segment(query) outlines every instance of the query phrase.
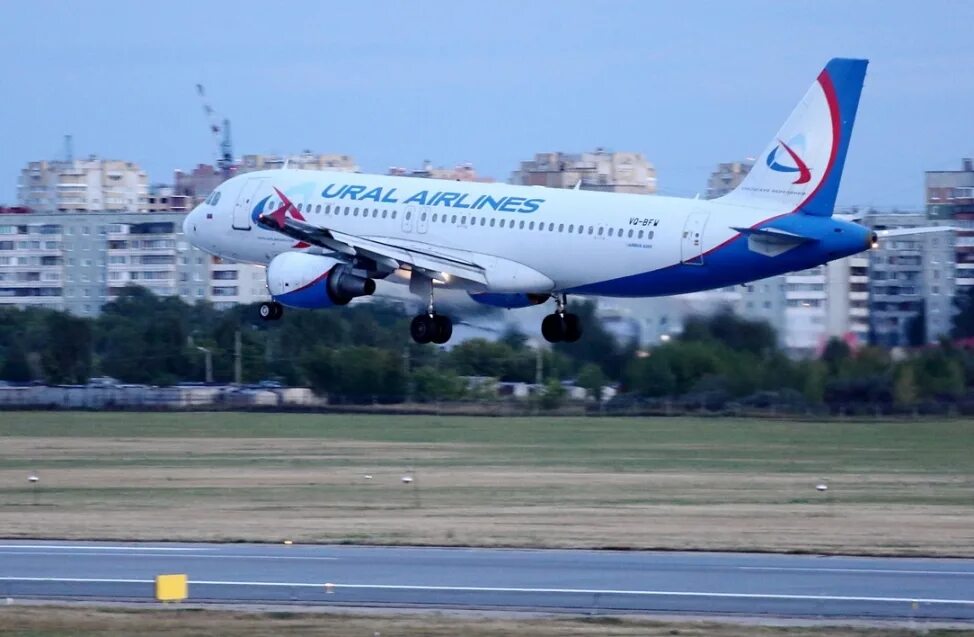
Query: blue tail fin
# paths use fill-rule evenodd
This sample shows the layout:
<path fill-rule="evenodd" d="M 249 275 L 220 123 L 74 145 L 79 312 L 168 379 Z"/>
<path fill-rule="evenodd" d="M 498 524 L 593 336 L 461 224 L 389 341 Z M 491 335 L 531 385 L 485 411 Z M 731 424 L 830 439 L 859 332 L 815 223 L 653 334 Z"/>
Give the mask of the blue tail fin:
<path fill-rule="evenodd" d="M 810 215 L 831 216 L 833 211 L 863 84 L 868 60 L 834 58 L 829 62 L 769 145 L 757 159 L 751 171 L 741 184 L 723 199 L 730 203 L 768 208 L 770 212 L 788 212 L 800 210 Z"/>

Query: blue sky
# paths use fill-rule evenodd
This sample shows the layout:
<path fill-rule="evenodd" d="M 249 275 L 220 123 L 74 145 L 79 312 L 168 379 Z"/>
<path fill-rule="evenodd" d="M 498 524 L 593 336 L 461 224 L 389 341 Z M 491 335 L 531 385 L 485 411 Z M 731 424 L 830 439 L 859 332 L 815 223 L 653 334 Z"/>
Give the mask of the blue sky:
<path fill-rule="evenodd" d="M 15 201 L 17 174 L 26 161 L 60 156 L 64 133 L 73 133 L 76 154 L 131 159 L 146 167 L 153 181 L 170 181 L 172 170 L 212 160 L 214 152 L 194 86 L 204 82 L 216 109 L 232 118 L 236 153 L 317 151 L 351 153 L 366 172 L 383 172 L 391 165 L 474 163 L 480 173 L 505 180 L 520 161 L 540 151 L 605 148 L 641 151 L 657 166 L 661 193 L 690 197 L 702 190 L 714 164 L 759 153 L 829 57 L 868 57 L 871 63 L 838 203 L 843 204 L 920 207 L 924 169 L 953 169 L 974 152 L 974 3 L 954 1 L 678 2 L 346 2 L 122 2 L 93 0 L 79 3 L 7 0 L 0 25 L 0 149 L 0 203 Z"/>

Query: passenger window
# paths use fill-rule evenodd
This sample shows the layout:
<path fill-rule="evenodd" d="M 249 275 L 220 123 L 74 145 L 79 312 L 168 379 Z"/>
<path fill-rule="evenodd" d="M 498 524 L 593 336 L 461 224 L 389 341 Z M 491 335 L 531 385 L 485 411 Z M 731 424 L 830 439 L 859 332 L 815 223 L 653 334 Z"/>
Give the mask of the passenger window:
<path fill-rule="evenodd" d="M 644 231 L 640 230 L 639 232 L 638 230 L 638 238 L 641 239 L 643 238 Z"/>
<path fill-rule="evenodd" d="M 632 238 L 634 234 L 634 232 L 631 228 L 628 232 L 628 238 Z"/>
<path fill-rule="evenodd" d="M 529 224 L 528 228 L 529 230 L 533 230 L 534 228 L 535 222 L 531 221 Z"/>
<path fill-rule="evenodd" d="M 519 227 L 520 229 L 524 229 L 525 225 L 525 223 L 522 219 L 522 221 L 520 221 Z"/>
<path fill-rule="evenodd" d="M 330 205 L 326 205 L 325 208 L 325 214 L 330 214 Z"/>
<path fill-rule="evenodd" d="M 569 233 L 573 233 L 574 231 L 574 225 L 572 224 L 571 223 L 568 227 L 568 231 Z"/>
<path fill-rule="evenodd" d="M 456 224 L 457 222 L 457 215 L 453 215 L 451 223 Z"/>
<path fill-rule="evenodd" d="M 411 218 L 411 211 L 407 211 L 405 217 L 406 220 L 410 220 Z"/>
<path fill-rule="evenodd" d="M 588 230 L 588 234 L 592 235 L 594 231 L 594 228 L 591 226 L 589 226 Z"/>
<path fill-rule="evenodd" d="M 461 218 L 461 225 L 466 225 L 467 219 L 466 215 Z"/>
<path fill-rule="evenodd" d="M 320 214 L 322 208 L 320 204 L 315 207 L 315 214 Z"/>
<path fill-rule="evenodd" d="M 613 230 L 611 227 L 608 231 L 608 236 L 611 237 L 613 236 Z"/>
<path fill-rule="evenodd" d="M 492 218 L 490 221 L 490 227 L 494 227 L 495 225 L 496 219 Z"/>
<path fill-rule="evenodd" d="M 602 236 L 604 231 L 604 228 L 600 227 L 598 230 L 598 236 Z"/>
<path fill-rule="evenodd" d="M 344 209 L 344 215 L 347 216 L 350 214 L 350 207 L 346 206 Z"/>
<path fill-rule="evenodd" d="M 359 213 L 359 209 L 360 208 L 356 207 L 353 212 L 353 216 L 357 217 Z"/>
<path fill-rule="evenodd" d="M 481 226 L 485 226 L 486 222 L 486 218 L 481 218 L 480 220 L 480 224 Z"/>
<path fill-rule="evenodd" d="M 559 232 L 563 232 L 564 230 L 564 224 L 559 224 L 558 230 Z"/>
<path fill-rule="evenodd" d="M 432 222 L 436 222 L 438 218 L 438 216 L 435 212 L 432 216 Z"/>
<path fill-rule="evenodd" d="M 297 206 L 297 211 L 300 212 L 302 211 L 302 203 L 299 203 Z"/>
<path fill-rule="evenodd" d="M 395 210 L 393 210 L 391 215 L 392 219 L 396 219 L 397 215 L 397 211 Z"/>
<path fill-rule="evenodd" d="M 554 231 L 555 224 L 550 222 L 548 230 L 550 231 Z"/>
<path fill-rule="evenodd" d="M 423 212 L 421 215 L 421 219 L 422 221 L 426 221 L 427 217 L 427 213 Z"/>
<path fill-rule="evenodd" d="M 383 219 L 387 218 L 387 215 L 388 211 L 384 209 L 382 212 L 382 217 Z"/>
<path fill-rule="evenodd" d="M 654 237 L 654 231 L 650 230 L 649 233 L 648 237 L 649 239 L 653 239 Z"/>

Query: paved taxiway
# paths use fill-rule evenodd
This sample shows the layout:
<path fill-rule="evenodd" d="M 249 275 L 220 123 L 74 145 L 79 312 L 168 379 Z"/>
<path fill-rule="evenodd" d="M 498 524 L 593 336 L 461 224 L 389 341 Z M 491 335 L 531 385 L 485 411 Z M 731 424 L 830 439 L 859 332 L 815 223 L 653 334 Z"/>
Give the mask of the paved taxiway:
<path fill-rule="evenodd" d="M 616 612 L 906 619 L 974 620 L 974 560 L 829 557 L 762 554 L 475 549 L 229 544 L 185 544 L 0 541 L 0 597 L 152 601 L 156 574 L 187 573 L 191 602 L 300 603 L 317 605 L 454 607 L 511 610 L 567 611 L 581 613 Z"/>

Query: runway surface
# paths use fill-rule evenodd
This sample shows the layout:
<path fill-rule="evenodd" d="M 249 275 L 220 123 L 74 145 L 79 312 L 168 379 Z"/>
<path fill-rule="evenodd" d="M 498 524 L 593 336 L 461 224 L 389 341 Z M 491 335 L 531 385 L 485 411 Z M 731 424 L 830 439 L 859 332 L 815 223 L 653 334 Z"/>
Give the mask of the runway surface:
<path fill-rule="evenodd" d="M 974 620 L 974 560 L 939 559 L 823 557 L 761 554 L 477 549 L 230 544 L 187 544 L 0 541 L 0 597 L 153 601 L 155 575 L 184 572 L 189 577 L 190 601 L 204 602 L 496 609 L 590 613 L 610 612 L 844 618 Z"/>

